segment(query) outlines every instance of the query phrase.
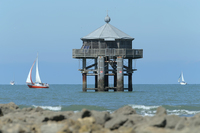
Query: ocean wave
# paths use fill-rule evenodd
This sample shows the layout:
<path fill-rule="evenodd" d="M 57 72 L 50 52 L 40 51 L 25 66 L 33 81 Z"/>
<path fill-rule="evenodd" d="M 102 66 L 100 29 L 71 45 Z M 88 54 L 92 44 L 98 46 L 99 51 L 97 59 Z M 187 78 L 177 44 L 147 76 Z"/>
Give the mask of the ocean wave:
<path fill-rule="evenodd" d="M 63 106 L 64 107 L 58 106 L 41 106 L 31 105 L 36 108 L 36 107 L 40 107 L 44 109 L 55 111 L 74 111 L 75 113 L 80 111 L 84 108 L 91 110 L 106 111 L 112 113 L 113 113 L 114 110 L 110 110 L 102 107 L 81 105 L 77 105 Z M 200 113 L 200 110 L 196 109 L 192 108 L 194 109 L 189 108 L 186 106 L 175 106 L 163 105 L 162 108 L 163 106 L 166 110 L 168 115 L 172 115 L 187 116 L 189 117 L 194 115 L 198 113 Z M 130 104 L 127 106 L 131 106 L 134 110 L 135 109 L 138 115 L 139 114 L 145 116 L 154 116 L 156 113 L 156 111 L 159 106 L 155 106 L 137 105 Z"/>
<path fill-rule="evenodd" d="M 192 111 L 183 109 L 181 110 L 167 110 L 168 115 L 169 114 L 178 115 L 194 115 L 198 113 L 200 113 L 200 111 Z"/>
<path fill-rule="evenodd" d="M 138 105 L 129 104 L 128 106 L 130 106 L 134 109 L 135 109 L 138 114 L 145 116 L 151 116 L 155 115 L 156 111 L 156 109 L 160 106 L 152 106 Z"/>
<path fill-rule="evenodd" d="M 41 106 L 31 105 L 36 108 L 39 107 L 40 107 L 44 109 L 55 111 L 61 111 L 62 107 L 60 106 Z"/>
<path fill-rule="evenodd" d="M 194 114 L 200 113 L 200 110 L 191 110 L 187 108 L 185 108 L 182 106 L 165 106 L 167 105 L 163 106 L 166 110 L 168 115 L 174 115 L 185 116 L 189 116 L 196 115 Z M 140 114 L 144 116 L 154 116 L 156 113 L 156 111 L 159 106 L 153 106 L 137 105 L 128 105 L 130 106 L 134 109 L 135 109 L 138 114 Z"/>
<path fill-rule="evenodd" d="M 138 105 L 128 105 L 130 106 L 134 109 L 148 109 L 146 110 L 152 109 L 156 109 L 160 106 L 152 106 Z"/>

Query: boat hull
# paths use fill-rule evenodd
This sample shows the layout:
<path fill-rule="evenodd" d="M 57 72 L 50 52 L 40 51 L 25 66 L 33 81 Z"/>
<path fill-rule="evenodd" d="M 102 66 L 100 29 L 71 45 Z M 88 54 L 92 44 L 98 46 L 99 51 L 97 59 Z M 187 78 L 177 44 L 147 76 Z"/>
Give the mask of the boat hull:
<path fill-rule="evenodd" d="M 15 82 L 14 81 L 10 81 L 10 85 L 15 85 Z"/>
<path fill-rule="evenodd" d="M 180 82 L 180 85 L 186 85 L 188 83 L 184 82 Z"/>
<path fill-rule="evenodd" d="M 49 88 L 49 86 L 41 85 L 40 86 L 36 85 L 28 85 L 29 88 Z"/>
<path fill-rule="evenodd" d="M 10 83 L 10 85 L 15 85 L 15 83 Z"/>

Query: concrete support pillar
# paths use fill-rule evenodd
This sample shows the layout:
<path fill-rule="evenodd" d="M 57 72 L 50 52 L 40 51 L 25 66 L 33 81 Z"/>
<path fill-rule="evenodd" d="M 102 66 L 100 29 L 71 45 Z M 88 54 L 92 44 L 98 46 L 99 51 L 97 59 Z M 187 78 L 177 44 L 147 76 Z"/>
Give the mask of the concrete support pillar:
<path fill-rule="evenodd" d="M 87 91 L 87 76 L 86 78 L 87 74 L 85 71 L 86 67 L 86 58 L 83 58 L 82 64 L 83 62 L 82 66 L 84 71 L 83 70 L 82 77 L 83 81 L 82 86 L 82 91 L 85 92 Z"/>
<path fill-rule="evenodd" d="M 105 79 L 104 81 L 105 72 L 104 67 L 105 69 L 104 63 L 105 63 L 104 61 L 104 57 L 103 56 L 99 56 L 98 59 L 98 91 L 104 91 L 105 85 Z"/>
<path fill-rule="evenodd" d="M 98 77 L 99 76 L 95 75 L 95 88 L 98 88 Z M 95 58 L 94 61 L 95 64 L 97 64 L 97 58 Z M 95 69 L 97 69 L 97 65 L 95 65 Z M 97 72 L 94 73 L 97 74 Z M 96 91 L 96 90 L 95 89 L 95 91 Z"/>
<path fill-rule="evenodd" d="M 117 71 L 114 76 L 114 87 L 117 87 Z"/>
<path fill-rule="evenodd" d="M 82 91 L 85 92 L 87 91 L 87 80 L 86 73 L 82 73 L 83 80 Z"/>
<path fill-rule="evenodd" d="M 109 80 L 108 82 L 109 78 L 108 80 L 108 75 L 105 75 L 105 87 L 108 87 L 109 85 Z M 105 74 L 108 74 L 109 73 L 108 69 L 109 67 L 109 63 L 107 63 L 109 62 L 105 63 Z M 109 60 L 108 56 L 106 59 L 105 57 L 105 61 L 108 61 Z M 106 91 L 109 91 L 105 89 L 103 89 Z"/>
<path fill-rule="evenodd" d="M 113 71 L 114 75 L 114 87 L 117 87 L 117 68 L 116 64 L 117 63 L 113 64 L 113 68 L 114 72 Z M 116 61 L 115 57 L 114 60 L 115 61 Z M 114 91 L 116 91 L 115 89 Z"/>
<path fill-rule="evenodd" d="M 132 59 L 128 59 L 128 67 L 130 71 L 128 73 L 128 91 L 132 91 L 132 70 L 131 72 L 132 68 Z"/>
<path fill-rule="evenodd" d="M 86 69 L 86 58 L 83 58 L 82 64 L 82 68 L 83 70 Z"/>
<path fill-rule="evenodd" d="M 117 57 L 117 91 L 124 91 L 124 87 L 123 76 L 123 58 L 121 57 Z"/>
<path fill-rule="evenodd" d="M 115 73 L 114 78 L 114 87 L 117 87 L 117 73 Z M 114 91 L 117 91 L 115 88 Z"/>

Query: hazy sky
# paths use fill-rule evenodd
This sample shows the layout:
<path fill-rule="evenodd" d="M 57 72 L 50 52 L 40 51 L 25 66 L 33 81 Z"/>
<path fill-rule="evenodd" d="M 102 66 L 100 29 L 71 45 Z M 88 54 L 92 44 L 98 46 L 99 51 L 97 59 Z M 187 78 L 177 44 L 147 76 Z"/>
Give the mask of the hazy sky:
<path fill-rule="evenodd" d="M 36 0 L 32 1 L 22 0 L 0 0 L 0 84 L 7 84 L 15 77 L 17 84 L 25 84 L 26 79 L 30 68 L 35 59 L 38 51 L 39 55 L 39 68 L 41 80 L 50 84 L 82 84 L 82 78 L 79 70 L 79 60 L 72 58 L 72 49 L 79 49 L 82 45 L 80 38 L 90 33 L 105 24 L 104 19 L 108 11 L 111 20 L 110 24 L 121 30 L 136 39 L 133 42 L 133 48 L 143 49 L 144 58 L 136 61 L 136 67 L 138 70 L 133 75 L 133 84 L 176 84 L 181 71 L 183 71 L 185 79 L 188 84 L 200 84 L 200 7 L 200 0 L 109 0 L 103 0 L 99 1 L 89 0 Z M 89 83 L 93 83 L 93 79 L 89 78 Z"/>

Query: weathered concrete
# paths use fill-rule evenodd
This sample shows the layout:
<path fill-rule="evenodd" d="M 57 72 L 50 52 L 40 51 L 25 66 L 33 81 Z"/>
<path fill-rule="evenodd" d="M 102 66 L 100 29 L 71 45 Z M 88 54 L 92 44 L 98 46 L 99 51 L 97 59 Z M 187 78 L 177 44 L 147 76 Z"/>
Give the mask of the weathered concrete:
<path fill-rule="evenodd" d="M 123 58 L 121 57 L 117 57 L 117 91 L 124 91 L 124 87 L 123 74 Z"/>
<path fill-rule="evenodd" d="M 87 86 L 87 80 L 86 73 L 87 72 L 83 71 L 82 76 L 83 81 L 82 86 L 82 91 L 84 92 L 88 91 L 86 90 Z M 87 69 L 86 68 L 86 58 L 83 58 L 83 63 L 82 61 L 83 65 L 81 66 L 83 66 L 83 70 Z"/>
<path fill-rule="evenodd" d="M 98 86 L 98 77 L 99 76 L 95 75 L 95 88 L 99 87 Z M 97 58 L 95 58 L 94 61 L 95 64 L 97 64 Z M 95 65 L 95 69 L 97 69 L 97 65 Z M 97 72 L 94 73 L 97 74 Z M 96 91 L 96 90 L 95 89 L 95 91 Z"/>
<path fill-rule="evenodd" d="M 109 75 L 105 75 L 105 87 L 108 87 L 109 85 L 109 80 L 108 76 Z M 109 64 L 107 61 L 105 64 L 105 73 L 109 74 L 108 73 L 110 72 L 108 72 Z M 110 60 L 109 59 L 108 56 L 105 60 L 106 61 Z M 104 91 L 108 91 L 108 89 L 104 89 Z"/>
<path fill-rule="evenodd" d="M 88 91 L 86 90 L 87 86 L 87 82 L 86 79 L 87 81 L 86 74 L 87 73 L 83 73 L 82 75 L 83 79 L 82 91 L 84 92 Z"/>
<path fill-rule="evenodd" d="M 105 87 L 105 78 L 104 80 L 105 74 L 104 59 L 104 57 L 103 56 L 99 56 L 98 59 L 98 91 L 104 91 Z"/>

